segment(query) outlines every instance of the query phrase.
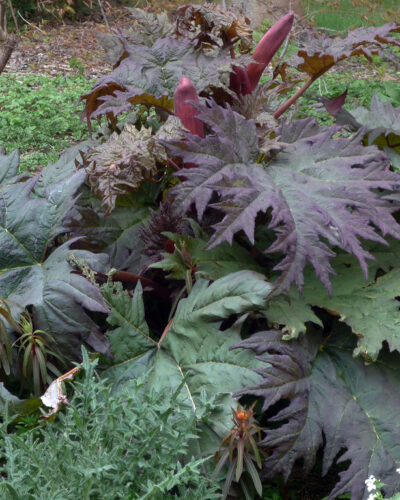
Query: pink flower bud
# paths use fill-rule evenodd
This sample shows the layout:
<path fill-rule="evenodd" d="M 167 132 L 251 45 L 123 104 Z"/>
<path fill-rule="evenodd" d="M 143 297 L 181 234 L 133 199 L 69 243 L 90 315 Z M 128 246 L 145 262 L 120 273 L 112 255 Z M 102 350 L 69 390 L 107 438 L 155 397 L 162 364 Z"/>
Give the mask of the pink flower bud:
<path fill-rule="evenodd" d="M 193 135 L 197 135 L 204 138 L 204 126 L 202 122 L 196 118 L 198 112 L 189 101 L 200 102 L 195 88 L 191 81 L 186 76 L 182 76 L 179 84 L 174 94 L 174 111 L 176 116 L 179 117 L 184 127 L 190 131 Z"/>
<path fill-rule="evenodd" d="M 293 24 L 294 16 L 292 12 L 283 17 L 270 28 L 260 41 L 257 46 L 252 57 L 255 62 L 248 65 L 247 70 L 251 92 L 255 89 L 265 68 L 271 60 L 288 35 Z"/>

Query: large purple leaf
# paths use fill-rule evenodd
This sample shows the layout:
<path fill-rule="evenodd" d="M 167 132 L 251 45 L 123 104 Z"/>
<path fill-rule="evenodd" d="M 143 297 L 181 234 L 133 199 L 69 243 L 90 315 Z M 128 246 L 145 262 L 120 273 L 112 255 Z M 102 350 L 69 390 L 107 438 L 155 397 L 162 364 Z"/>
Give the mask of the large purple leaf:
<path fill-rule="evenodd" d="M 324 446 L 323 454 L 322 473 L 326 474 L 340 452 L 345 449 L 344 454 L 339 458 L 339 462 L 351 461 L 347 469 L 340 473 L 340 478 L 327 499 L 333 499 L 349 491 L 353 500 L 361 500 L 369 497 L 365 481 L 372 474 L 385 484 L 385 494 L 389 496 L 400 489 L 400 477 L 396 470 L 400 465 L 400 428 L 398 424 L 398 416 L 400 409 L 398 354 L 381 358 L 380 362 L 367 366 L 361 361 L 352 357 L 353 346 L 348 336 L 333 333 L 328 340 L 310 332 L 302 341 L 283 342 L 281 332 L 272 330 L 257 333 L 237 346 L 255 351 L 257 361 L 265 361 L 265 368 L 256 372 L 263 376 L 263 381 L 256 386 L 244 389 L 234 396 L 249 394 L 264 398 L 263 412 L 282 400 L 289 403 L 270 420 L 273 425 L 262 442 L 270 452 L 264 462 L 263 473 L 270 478 L 281 475 L 287 480 L 296 461 L 301 460 L 304 472 L 308 473 L 315 464 L 318 450 Z"/>
<path fill-rule="evenodd" d="M 345 101 L 346 93 L 331 99 L 320 97 L 321 102 L 323 103 L 327 111 L 334 116 L 337 123 L 343 125 L 349 125 L 354 131 L 364 126 L 364 142 L 370 145 L 375 144 L 387 154 L 393 167 L 400 169 L 400 107 L 394 107 L 390 101 L 384 103 L 375 93 L 371 101 L 370 110 L 363 107 L 359 107 L 351 111 L 346 110 L 343 106 Z"/>
<path fill-rule="evenodd" d="M 328 290 L 331 289 L 330 276 L 333 272 L 329 259 L 335 255 L 333 248 L 338 247 L 356 256 L 365 274 L 367 274 L 367 259 L 374 257 L 362 247 L 361 239 L 384 242 L 381 233 L 400 238 L 400 227 L 391 214 L 397 207 L 388 200 L 384 200 L 377 189 L 392 190 L 400 187 L 400 176 L 387 170 L 387 157 L 375 147 L 364 147 L 361 142 L 363 131 L 350 138 L 333 138 L 337 128 L 319 128 L 312 118 L 281 127 L 280 134 L 284 149 L 266 166 L 257 163 L 258 151 L 255 124 L 229 109 L 219 107 L 210 101 L 207 107 L 203 106 L 199 116 L 214 133 L 204 138 L 189 136 L 183 141 L 170 142 L 171 153 L 182 158 L 184 162 L 197 164 L 198 168 L 182 170 L 186 180 L 174 189 L 178 204 L 186 211 L 194 201 L 200 218 L 210 201 L 213 192 L 219 192 L 220 201 L 213 205 L 226 215 L 215 227 L 215 232 L 210 241 L 210 248 L 224 241 L 231 242 L 237 232 L 243 230 L 251 242 L 254 242 L 255 219 L 258 213 L 270 211 L 269 228 L 276 232 L 278 238 L 266 251 L 283 253 L 284 257 L 275 269 L 284 272 L 277 284 L 277 291 L 286 290 L 293 281 L 301 289 L 303 285 L 303 269 L 308 261 L 312 264 L 317 275 Z"/>
<path fill-rule="evenodd" d="M 224 82 L 228 84 L 231 65 L 231 61 L 229 53 L 224 52 L 215 57 L 208 56 L 200 51 L 196 51 L 193 45 L 187 40 L 181 40 L 171 37 L 159 38 L 151 47 L 145 45 L 133 44 L 126 47 L 126 55 L 112 73 L 101 78 L 90 92 L 81 98 L 87 100 L 84 113 L 89 120 L 108 113 L 117 115 L 130 109 L 133 104 L 143 104 L 152 105 L 171 110 L 173 109 L 173 95 L 183 75 L 187 76 L 195 86 L 198 93 L 215 86 L 219 88 Z"/>

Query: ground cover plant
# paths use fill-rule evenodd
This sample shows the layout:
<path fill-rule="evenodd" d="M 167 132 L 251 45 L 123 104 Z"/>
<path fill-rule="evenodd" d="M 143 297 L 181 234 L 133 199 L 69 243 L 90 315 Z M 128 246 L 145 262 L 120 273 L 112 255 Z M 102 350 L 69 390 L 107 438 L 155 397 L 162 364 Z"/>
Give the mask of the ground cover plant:
<path fill-rule="evenodd" d="M 76 106 L 80 96 L 90 88 L 90 80 L 81 75 L 60 76 L 55 78 L 44 75 L 10 75 L 1 74 L 0 79 L 0 86 L 2 90 L 0 97 L 0 106 L 2 111 L 0 115 L 0 144 L 8 151 L 19 149 L 22 153 L 20 163 L 21 170 L 34 170 L 56 160 L 61 152 L 71 145 L 88 137 L 87 129 L 81 122 Z"/>
<path fill-rule="evenodd" d="M 314 23 L 319 27 L 325 28 L 337 32 L 341 32 L 363 26 L 376 25 L 391 21 L 400 13 L 398 3 L 394 0 L 380 0 L 376 1 L 366 0 L 352 0 L 348 1 L 340 0 L 339 1 L 329 0 L 325 2 L 318 0 L 302 0 L 302 4 L 305 15 L 308 20 Z"/>
<path fill-rule="evenodd" d="M 216 454 L 216 478 L 221 477 L 222 496 L 235 493 L 251 499 L 266 492 L 269 483 L 301 475 L 303 482 L 315 466 L 336 478 L 321 495 L 332 499 L 348 493 L 355 499 L 368 498 L 368 478 L 372 475 L 382 481 L 384 494 L 391 495 L 400 489 L 400 466 L 398 412 L 400 330 L 398 320 L 400 226 L 398 222 L 400 177 L 397 172 L 400 152 L 399 108 L 374 96 L 369 108 L 345 109 L 346 94 L 320 100 L 337 124 L 322 126 L 313 118 L 287 120 L 286 114 L 314 83 L 338 62 L 354 56 L 395 58 L 390 48 L 399 44 L 400 25 L 394 23 L 355 31 L 340 39 L 312 31 L 297 52 L 276 69 L 274 79 L 260 83 L 262 73 L 291 30 L 294 17 L 289 13 L 270 29 L 253 51 L 251 30 L 246 19 L 212 4 L 180 7 L 173 23 L 167 17 L 133 9 L 133 31 L 101 37 L 115 68 L 84 95 L 86 121 L 103 120 L 103 127 L 89 140 L 68 150 L 59 160 L 31 178 L 19 174 L 17 153 L 0 156 L 0 238 L 1 356 L 3 376 L 2 403 L 16 416 L 45 405 L 55 414 L 64 398 L 59 378 L 40 399 L 25 400 L 27 388 L 44 390 L 51 371 L 48 363 L 61 370 L 59 356 L 68 361 L 79 360 L 82 342 L 98 353 L 103 382 L 116 398 L 135 393 L 140 378 L 142 392 L 168 395 L 175 394 L 183 411 L 192 413 L 195 418 L 183 464 Z M 22 317 L 31 321 L 30 334 L 48 342 L 41 350 L 38 341 L 25 357 L 27 343 L 17 326 Z M 36 371 L 36 383 L 30 385 L 23 359 L 31 359 L 29 373 Z M 21 386 L 26 392 L 18 397 L 10 393 Z"/>
<path fill-rule="evenodd" d="M 35 498 L 48 499 L 103 498 L 128 499 L 175 498 L 174 491 L 181 498 L 191 498 L 195 496 L 206 499 L 218 498 L 215 487 L 201 472 L 201 466 L 211 457 L 182 462 L 190 439 L 194 437 L 196 418 L 193 413 L 181 409 L 178 396 L 170 393 L 162 398 L 156 393 L 145 394 L 140 389 L 142 381 L 138 380 L 136 386 L 126 394 L 112 395 L 108 384 L 98 379 L 94 372 L 94 363 L 90 364 L 86 356 L 83 377 L 74 383 L 74 394 L 67 412 L 61 416 L 60 426 L 40 426 L 18 432 L 8 432 L 14 423 L 5 417 L 0 430 L 3 443 L 1 454 L 1 474 L 9 479 L 0 483 L 1 498 L 26 499 Z"/>

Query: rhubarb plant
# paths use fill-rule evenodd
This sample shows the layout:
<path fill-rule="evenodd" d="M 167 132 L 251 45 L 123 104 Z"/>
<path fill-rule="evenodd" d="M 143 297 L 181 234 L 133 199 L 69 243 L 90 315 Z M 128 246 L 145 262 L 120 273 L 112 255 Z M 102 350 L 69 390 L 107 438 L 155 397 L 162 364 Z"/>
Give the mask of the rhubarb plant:
<path fill-rule="evenodd" d="M 332 467 L 340 468 L 340 475 L 328 498 L 350 492 L 355 500 L 367 498 L 365 482 L 372 474 L 382 479 L 389 495 L 400 486 L 395 472 L 400 466 L 396 420 L 400 340 L 399 315 L 400 197 L 398 108 L 374 98 L 370 109 L 344 110 L 345 95 L 323 102 L 336 119 L 334 127 L 320 126 L 315 119 L 290 119 L 284 114 L 317 78 L 344 59 L 358 55 L 396 58 L 387 50 L 399 44 L 400 23 L 357 30 L 340 39 L 312 32 L 296 55 L 273 71 L 276 53 L 292 30 L 293 14 L 287 14 L 266 33 L 254 51 L 248 20 L 213 4 L 179 7 L 174 21 L 133 8 L 132 31 L 98 36 L 114 68 L 83 97 L 85 119 L 106 121 L 98 134 L 31 179 L 17 176 L 18 154 L 0 156 L 0 297 L 12 304 L 1 322 L 2 366 L 6 382 L 0 401 L 15 401 L 6 390 L 14 387 L 21 368 L 9 352 L 16 337 L 11 316 L 26 308 L 34 330 L 46 330 L 69 362 L 78 361 L 81 343 L 102 354 L 99 365 L 114 394 L 134 388 L 136 379 L 145 375 L 147 392 L 176 393 L 198 420 L 198 438 L 190 446 L 190 456 L 214 453 L 234 435 L 230 453 L 223 451 L 228 471 L 224 492 L 228 496 L 234 470 L 239 481 L 243 468 L 241 419 L 235 421 L 238 432 L 232 434 L 231 411 L 257 397 L 253 415 L 265 429 L 256 447 L 246 447 L 246 464 L 251 474 L 253 461 L 261 469 L 251 476 L 259 494 L 262 482 L 307 474 L 322 464 L 322 474 L 331 474 Z M 307 81 L 298 86 L 288 73 L 307 74 Z M 208 418 L 202 420 L 204 400 L 214 402 Z M 259 78 L 267 73 L 272 79 L 261 84 Z"/>

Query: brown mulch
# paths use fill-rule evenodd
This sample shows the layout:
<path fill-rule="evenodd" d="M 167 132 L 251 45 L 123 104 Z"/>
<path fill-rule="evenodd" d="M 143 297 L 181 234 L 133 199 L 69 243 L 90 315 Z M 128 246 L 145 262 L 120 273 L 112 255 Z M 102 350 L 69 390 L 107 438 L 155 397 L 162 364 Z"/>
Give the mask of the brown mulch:
<path fill-rule="evenodd" d="M 97 42 L 95 32 L 108 32 L 106 25 L 102 19 L 91 19 L 81 22 L 66 22 L 58 25 L 38 26 L 33 23 L 27 27 L 21 35 L 20 40 L 9 61 L 4 71 L 5 74 L 40 74 L 52 76 L 73 74 L 80 70 L 87 76 L 95 79 L 111 70 L 111 66 L 104 61 L 103 51 Z M 112 28 L 125 28 L 129 26 L 130 20 L 123 9 L 113 9 L 112 12 L 108 12 L 107 17 Z"/>
<path fill-rule="evenodd" d="M 81 69 L 86 76 L 95 79 L 111 70 L 111 66 L 105 62 L 103 49 L 97 43 L 95 32 L 109 32 L 103 18 L 99 14 L 81 22 L 70 22 L 66 21 L 57 25 L 38 25 L 33 22 L 25 26 L 18 45 L 6 67 L 3 73 L 10 74 L 16 73 L 23 74 L 42 74 L 51 76 L 72 74 Z M 130 28 L 132 21 L 126 8 L 114 6 L 107 2 L 106 16 L 109 24 L 113 30 Z M 160 0 L 153 2 L 146 0 L 132 1 L 132 6 L 136 5 L 154 11 L 172 11 L 180 4 L 180 0 Z"/>
<path fill-rule="evenodd" d="M 78 24 L 67 24 L 56 27 L 48 28 L 41 33 L 32 28 L 23 34 L 6 67 L 4 73 L 9 74 L 17 73 L 22 74 L 65 75 L 77 72 L 77 68 L 72 66 L 82 65 L 85 75 L 95 78 L 105 73 L 110 69 L 102 57 L 102 53 L 97 46 L 96 38 L 94 34 L 95 30 L 104 31 L 104 26 L 89 21 Z"/>

